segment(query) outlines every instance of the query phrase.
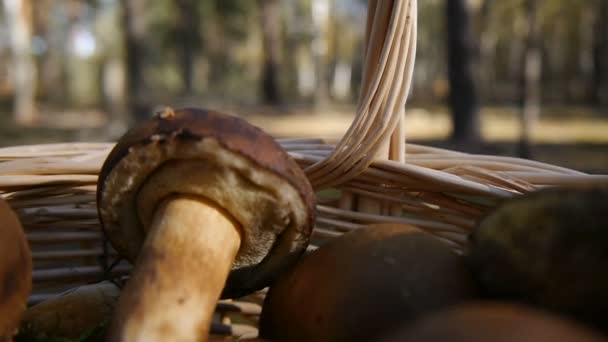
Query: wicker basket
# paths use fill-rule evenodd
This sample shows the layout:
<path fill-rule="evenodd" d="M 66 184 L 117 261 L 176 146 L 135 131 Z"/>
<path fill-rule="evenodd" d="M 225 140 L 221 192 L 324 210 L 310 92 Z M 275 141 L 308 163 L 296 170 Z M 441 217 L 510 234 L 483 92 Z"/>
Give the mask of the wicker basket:
<path fill-rule="evenodd" d="M 607 175 L 592 175 L 538 162 L 514 158 L 469 154 L 407 143 L 404 131 L 405 105 L 410 88 L 415 56 L 417 21 L 417 0 L 389 1 L 370 0 L 368 13 L 362 89 L 355 119 L 350 128 L 340 141 L 327 141 L 319 138 L 278 140 L 305 171 L 314 187 L 320 193 L 312 248 L 344 233 L 370 223 L 395 222 L 415 225 L 433 234 L 460 252 L 466 242 L 466 236 L 481 216 L 504 199 L 551 186 L 583 186 L 608 183 Z M 97 215 L 95 191 L 98 171 L 113 143 L 67 143 L 0 148 L 0 191 L 18 213 L 26 230 L 33 251 L 34 267 L 34 290 L 29 303 L 37 303 L 70 288 L 107 279 L 119 279 L 128 274 L 131 266 L 120 259 L 103 239 Z M 217 306 L 218 319 L 212 330 L 217 334 L 253 337 L 257 335 L 256 325 L 264 295 L 263 291 L 238 301 L 224 301 Z M 239 324 L 231 324 L 231 318 L 237 315 Z"/>

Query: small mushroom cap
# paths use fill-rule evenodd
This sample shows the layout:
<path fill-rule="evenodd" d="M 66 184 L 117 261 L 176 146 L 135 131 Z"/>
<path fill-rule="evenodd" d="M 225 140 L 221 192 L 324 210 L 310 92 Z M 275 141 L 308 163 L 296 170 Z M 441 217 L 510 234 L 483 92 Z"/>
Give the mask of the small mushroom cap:
<path fill-rule="evenodd" d="M 314 220 L 314 193 L 301 168 L 271 137 L 242 119 L 211 111 L 189 108 L 175 110 L 169 109 L 138 125 L 121 138 L 102 167 L 98 184 L 98 210 L 104 231 L 117 251 L 132 262 L 136 259 L 157 206 L 167 197 L 178 194 L 200 197 L 217 205 L 241 226 L 242 242 L 222 297 L 237 297 L 265 287 L 278 271 L 298 258 L 307 247 Z M 200 227 L 207 230 L 213 227 Z"/>
<path fill-rule="evenodd" d="M 371 226 L 345 234 L 308 254 L 291 270 L 280 276 L 271 286 L 265 301 L 260 320 L 260 336 L 271 340 L 286 341 L 338 341 L 371 340 L 404 321 L 411 320 L 426 312 L 472 298 L 475 292 L 474 286 L 461 257 L 452 252 L 446 244 L 429 234 L 410 226 L 391 224 Z"/>
<path fill-rule="evenodd" d="M 387 332 L 386 338 L 379 340 L 383 342 L 441 342 L 445 341 L 462 342 L 484 342 L 488 341 L 499 342 L 540 342 L 557 341 L 580 342 L 594 342 L 607 341 L 608 338 L 579 324 L 564 319 L 553 314 L 514 304 L 490 302 L 479 302 L 455 306 L 426 315 L 413 323 L 407 324 L 393 332 Z"/>
<path fill-rule="evenodd" d="M 0 199 L 0 340 L 11 339 L 26 308 L 27 303 L 27 299 L 30 293 L 32 285 L 32 265 L 30 249 L 21 225 L 16 215 L 4 199 Z"/>

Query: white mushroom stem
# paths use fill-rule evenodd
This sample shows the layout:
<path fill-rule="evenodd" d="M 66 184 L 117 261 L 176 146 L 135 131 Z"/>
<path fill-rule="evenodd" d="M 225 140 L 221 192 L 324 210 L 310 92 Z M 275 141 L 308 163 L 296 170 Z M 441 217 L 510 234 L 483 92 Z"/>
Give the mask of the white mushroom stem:
<path fill-rule="evenodd" d="M 109 334 L 109 341 L 191 341 L 207 340 L 213 314 L 241 242 L 241 233 L 240 226 L 234 222 L 227 213 L 204 199 L 184 196 L 169 198 L 158 208 L 137 261 L 132 277 L 123 291 Z"/>

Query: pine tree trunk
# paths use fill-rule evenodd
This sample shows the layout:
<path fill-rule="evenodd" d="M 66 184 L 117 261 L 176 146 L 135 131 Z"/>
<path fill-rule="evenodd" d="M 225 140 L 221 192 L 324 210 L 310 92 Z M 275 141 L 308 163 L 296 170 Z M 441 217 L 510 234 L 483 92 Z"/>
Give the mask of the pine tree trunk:
<path fill-rule="evenodd" d="M 134 119 L 148 117 L 150 109 L 143 99 L 144 95 L 144 79 L 143 75 L 144 69 L 144 62 L 143 58 L 144 52 L 144 42 L 146 34 L 146 24 L 144 16 L 146 8 L 146 0 L 123 0 L 121 3 L 123 7 L 123 21 L 125 45 L 126 74 L 127 96 L 127 105 L 129 112 L 127 121 L 131 121 Z"/>
<path fill-rule="evenodd" d="M 200 18 L 197 6 L 197 0 L 176 0 L 175 3 L 179 18 L 175 32 L 180 71 L 183 84 L 183 94 L 189 94 L 193 93 L 194 69 L 195 56 L 200 46 L 202 38 L 200 32 Z"/>
<path fill-rule="evenodd" d="M 262 31 L 264 57 L 261 75 L 261 94 L 264 102 L 270 104 L 277 104 L 281 102 L 281 95 L 279 83 L 281 44 L 281 14 L 280 1 L 276 0 L 258 0 L 258 4 L 260 9 L 260 16 Z"/>
<path fill-rule="evenodd" d="M 542 60 L 540 44 L 540 29 L 537 16 L 537 0 L 526 0 L 527 34 L 523 59 L 523 65 L 521 81 L 522 82 L 521 91 L 521 133 L 519 147 L 519 155 L 524 158 L 532 158 L 532 134 L 540 113 L 541 99 L 541 84 Z"/>
<path fill-rule="evenodd" d="M 495 83 L 496 85 L 496 49 L 498 42 L 498 35 L 495 29 L 493 29 L 491 23 L 496 19 L 492 14 L 492 8 L 495 4 L 495 0 L 484 0 L 480 10 L 479 50 L 480 58 L 479 65 L 480 73 L 479 82 L 480 96 L 492 100 L 500 97 L 496 92 Z"/>
<path fill-rule="evenodd" d="M 594 36 L 593 59 L 593 70 L 594 68 L 592 83 L 593 102 L 599 106 L 608 106 L 608 1 L 604 0 L 596 0 L 597 15 L 595 23 Z"/>
<path fill-rule="evenodd" d="M 470 21 L 470 10 L 466 0 L 446 0 L 447 30 L 448 73 L 450 86 L 449 103 L 452 111 L 453 125 L 452 140 L 459 143 L 473 144 L 481 141 L 479 114 L 479 109 L 474 72 L 474 61 L 476 45 L 473 40 Z"/>
<path fill-rule="evenodd" d="M 328 57 L 329 43 L 327 38 L 331 7 L 329 3 L 325 0 L 311 0 L 313 35 L 311 50 L 313 58 L 315 77 L 314 104 L 320 107 L 326 104 L 328 100 L 329 90 L 328 63 Z"/>
<path fill-rule="evenodd" d="M 9 30 L 12 55 L 12 66 L 13 80 L 15 92 L 14 105 L 14 120 L 20 124 L 30 125 L 35 123 L 38 119 L 36 104 L 37 74 L 37 66 L 31 50 L 33 27 L 33 12 L 34 0 L 4 0 L 4 4 L 6 13 L 6 18 Z"/>
<path fill-rule="evenodd" d="M 589 1 L 583 6 L 580 18 L 578 46 L 578 68 L 576 69 L 577 75 L 573 78 L 582 83 L 582 86 L 576 85 L 582 89 L 584 93 L 582 99 L 589 103 L 593 103 L 597 100 L 595 92 L 593 89 L 594 81 L 593 58 L 595 41 L 594 40 L 594 32 L 597 19 L 596 6 L 592 1 Z M 577 98 L 579 98 L 578 94 L 574 94 Z"/>
<path fill-rule="evenodd" d="M 68 34 L 68 30 L 69 24 L 58 25 L 56 21 L 57 15 L 50 15 L 51 10 L 58 11 L 52 7 L 58 5 L 49 0 L 41 1 L 37 0 L 35 11 L 36 15 L 35 23 L 38 27 L 37 30 L 45 39 L 48 45 L 44 58 L 40 61 L 39 68 L 39 88 L 45 102 L 51 102 L 63 106 L 67 105 L 68 99 L 66 61 L 66 52 L 65 48 Z M 64 7 L 60 11 L 65 12 Z"/>

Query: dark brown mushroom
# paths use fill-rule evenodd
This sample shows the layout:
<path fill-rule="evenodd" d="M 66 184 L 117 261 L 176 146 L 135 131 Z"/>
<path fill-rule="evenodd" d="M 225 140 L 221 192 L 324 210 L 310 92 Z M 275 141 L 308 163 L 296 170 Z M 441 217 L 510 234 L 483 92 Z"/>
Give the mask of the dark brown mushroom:
<path fill-rule="evenodd" d="M 100 283 L 90 284 L 75 288 L 50 298 L 30 307 L 26 312 L 21 323 L 22 329 L 29 339 L 40 340 L 45 338 L 53 340 L 76 340 L 88 333 L 97 332 L 98 340 L 102 339 L 105 325 L 110 320 L 121 290 L 113 283 L 105 281 Z"/>
<path fill-rule="evenodd" d="M 608 275 L 605 271 L 608 260 L 608 189 L 547 189 L 507 201 L 482 220 L 471 235 L 466 259 L 484 295 L 494 299 L 517 301 L 569 315 L 608 331 Z"/>
<path fill-rule="evenodd" d="M 20 222 L 16 215 L 4 199 L 0 199 L 0 341 L 11 341 L 26 308 L 27 302 L 32 286 L 32 262 L 30 249 Z"/>
<path fill-rule="evenodd" d="M 108 157 L 101 171 L 98 189 L 98 208 L 104 231 L 117 251 L 137 265 L 121 297 L 109 334 L 112 341 L 190 340 L 206 338 L 218 297 L 237 297 L 265 287 L 279 271 L 296 260 L 306 248 L 314 219 L 314 195 L 307 179 L 297 164 L 270 136 L 239 118 L 200 109 L 166 110 L 134 128 L 121 139 Z"/>
<path fill-rule="evenodd" d="M 291 270 L 282 275 L 270 288 L 260 317 L 260 336 L 271 340 L 286 341 L 369 341 L 404 321 L 414 319 L 423 313 L 474 298 L 475 288 L 461 257 L 452 252 L 449 247 L 431 235 L 413 227 L 393 224 L 371 226 L 347 234 L 330 242 L 307 255 Z"/>
<path fill-rule="evenodd" d="M 404 325 L 404 327 L 396 331 L 388 332 L 386 337 L 379 341 L 384 342 L 484 342 L 488 341 L 497 342 L 540 342 L 557 341 L 580 342 L 594 342 L 607 341 L 607 338 L 583 326 L 557 316 L 553 314 L 514 304 L 486 302 L 479 302 L 456 306 L 435 312 L 425 316 L 413 323 Z"/>

